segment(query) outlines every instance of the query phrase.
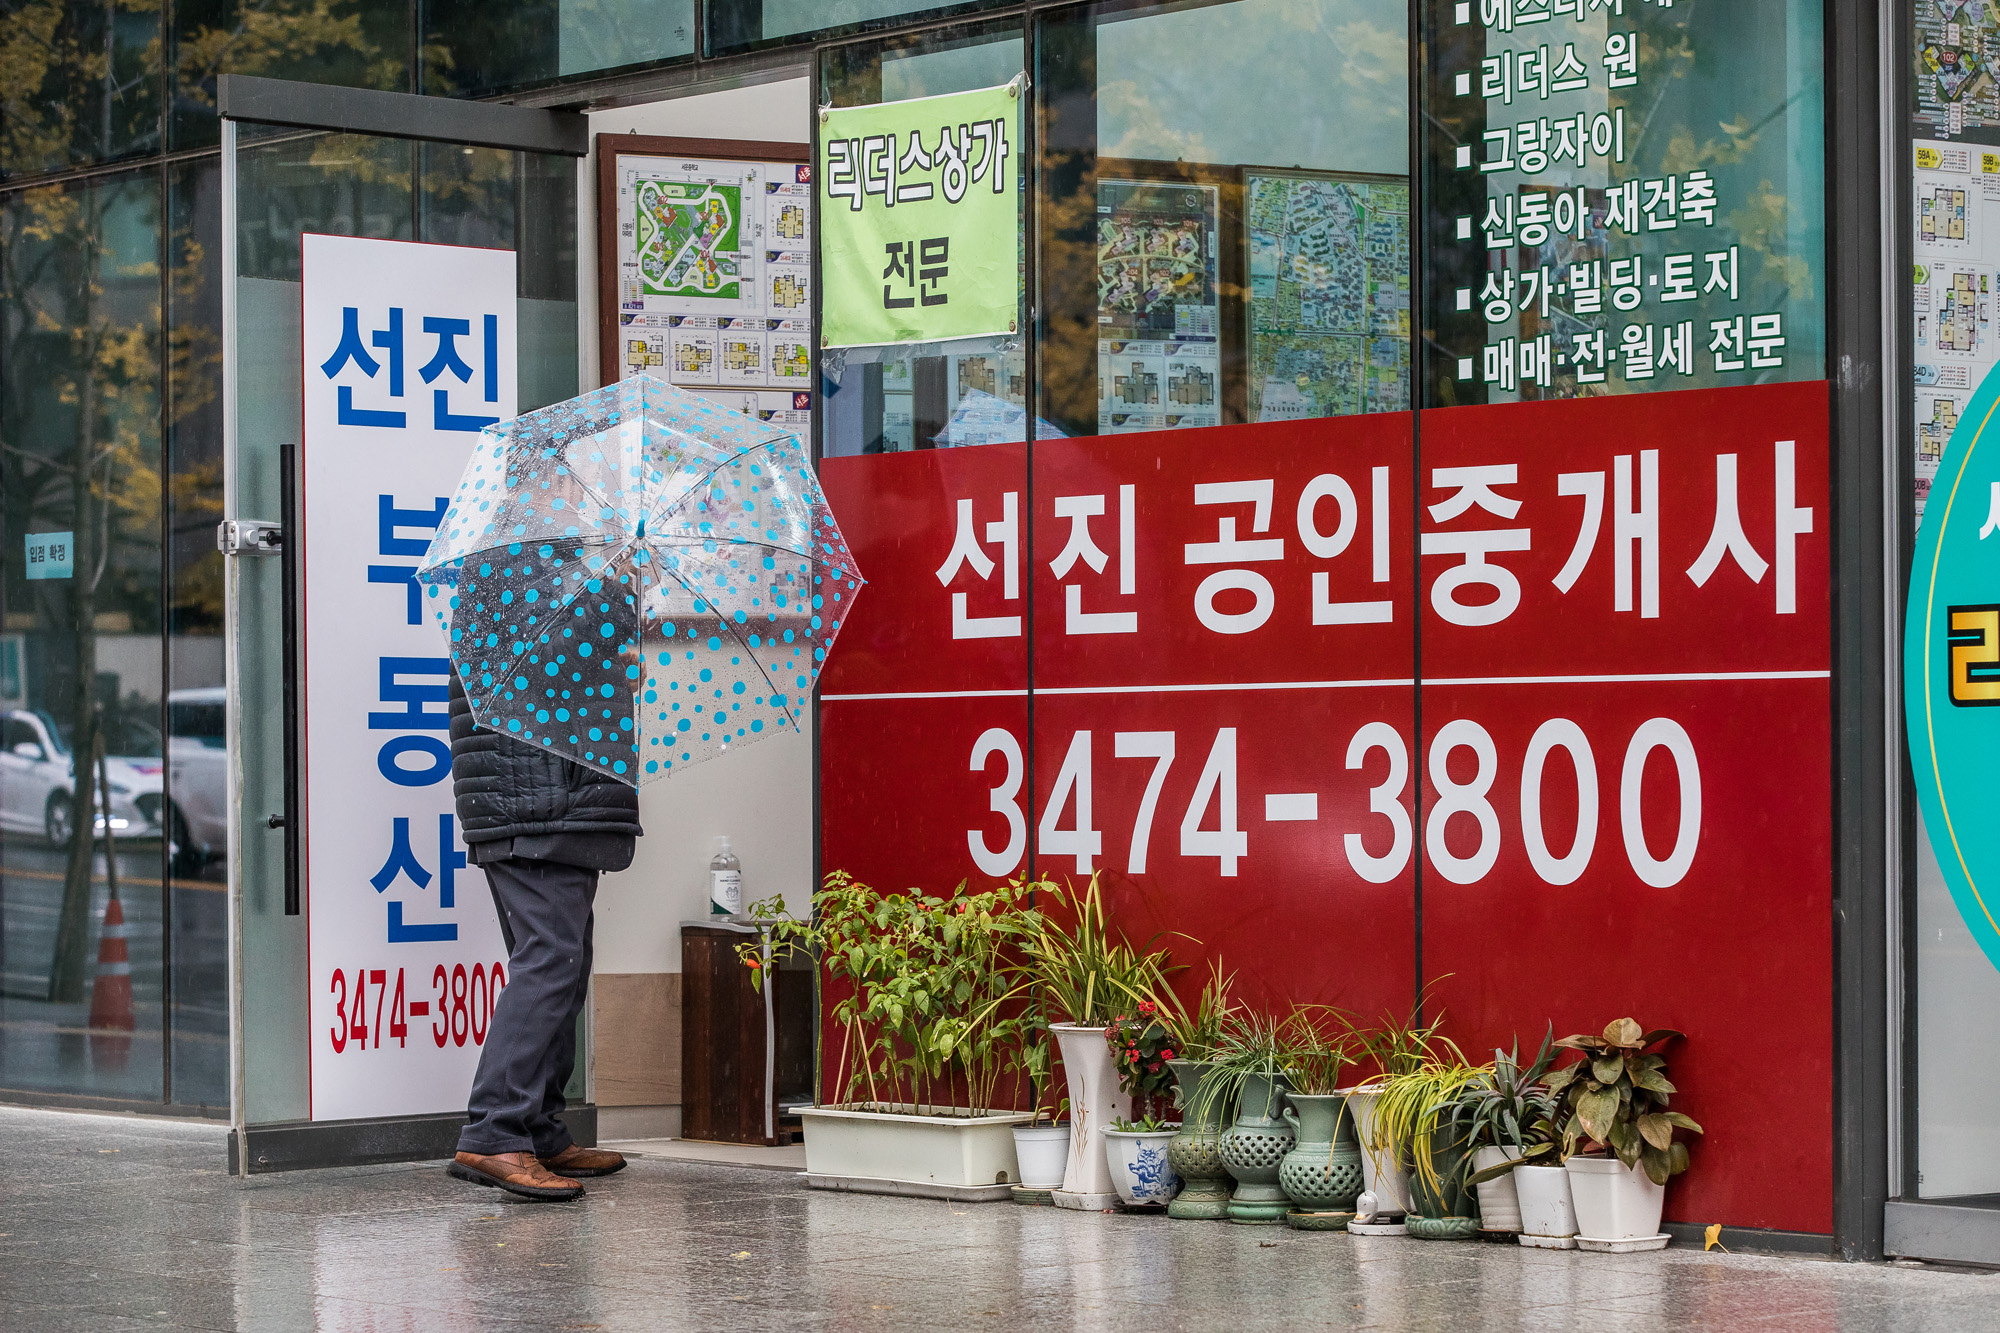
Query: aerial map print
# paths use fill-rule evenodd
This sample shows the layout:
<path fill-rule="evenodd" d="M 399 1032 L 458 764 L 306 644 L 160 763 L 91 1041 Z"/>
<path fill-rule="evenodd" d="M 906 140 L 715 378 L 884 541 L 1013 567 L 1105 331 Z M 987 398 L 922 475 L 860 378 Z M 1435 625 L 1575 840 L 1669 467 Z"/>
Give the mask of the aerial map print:
<path fill-rule="evenodd" d="M 1410 259 L 1407 184 L 1330 176 L 1251 171 L 1245 173 L 1247 250 L 1250 281 L 1248 375 L 1250 416 L 1257 421 L 1310 418 L 1407 409 L 1410 401 Z"/>
<path fill-rule="evenodd" d="M 741 274 L 738 242 L 741 214 L 741 187 L 737 185 L 641 179 L 636 194 L 637 239 L 635 252 L 644 295 L 737 299 Z"/>
<path fill-rule="evenodd" d="M 1217 207 L 1216 187 L 1163 183 L 1101 180 L 1098 185 L 1098 270 L 1100 335 L 1134 338 L 1215 338 L 1219 331 L 1215 242 Z"/>
<path fill-rule="evenodd" d="M 1994 77 L 1995 62 L 2000 60 L 2000 14 L 1996 14 L 1995 0 L 1915 0 L 1913 39 L 1916 137 L 2000 143 L 2000 85 Z"/>

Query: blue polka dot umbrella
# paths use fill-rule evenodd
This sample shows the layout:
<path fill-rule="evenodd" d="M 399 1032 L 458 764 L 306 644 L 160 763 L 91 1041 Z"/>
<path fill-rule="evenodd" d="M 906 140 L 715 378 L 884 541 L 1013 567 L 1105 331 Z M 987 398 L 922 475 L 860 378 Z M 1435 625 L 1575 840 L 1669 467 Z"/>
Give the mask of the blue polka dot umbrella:
<path fill-rule="evenodd" d="M 798 728 L 815 680 L 862 582 L 797 436 L 642 375 L 485 430 L 418 574 L 479 723 L 638 785 L 788 728 Z"/>

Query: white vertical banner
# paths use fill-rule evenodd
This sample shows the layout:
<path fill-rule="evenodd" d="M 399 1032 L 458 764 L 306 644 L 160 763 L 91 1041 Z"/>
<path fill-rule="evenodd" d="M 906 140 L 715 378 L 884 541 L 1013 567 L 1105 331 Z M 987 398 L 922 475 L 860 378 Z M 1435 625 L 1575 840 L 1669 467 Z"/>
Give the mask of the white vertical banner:
<path fill-rule="evenodd" d="M 303 237 L 303 444 L 300 467 L 302 856 L 310 993 L 310 1116 L 317 1121 L 462 1110 L 506 971 L 505 951 L 483 875 L 467 864 L 450 784 L 447 647 L 425 613 L 416 573 L 483 426 L 516 416 L 516 258 L 514 252 L 309 234 Z"/>

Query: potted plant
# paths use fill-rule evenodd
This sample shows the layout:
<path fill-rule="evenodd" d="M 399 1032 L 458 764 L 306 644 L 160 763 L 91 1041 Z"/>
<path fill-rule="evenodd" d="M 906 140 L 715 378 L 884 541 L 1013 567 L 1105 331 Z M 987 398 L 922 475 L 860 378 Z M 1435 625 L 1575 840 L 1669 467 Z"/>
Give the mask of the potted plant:
<path fill-rule="evenodd" d="M 1363 1186 L 1361 1155 L 1342 1088 L 1344 1076 L 1352 1065 L 1352 1036 L 1337 1011 L 1314 1006 L 1295 1010 L 1282 1027 L 1283 1067 L 1289 1087 L 1284 1117 L 1295 1133 L 1295 1145 L 1280 1162 L 1279 1184 L 1294 1206 L 1286 1216 L 1287 1225 L 1299 1230 L 1344 1230 L 1353 1216 L 1352 1207 Z"/>
<path fill-rule="evenodd" d="M 1282 1118 L 1286 1080 L 1279 1024 L 1267 1016 L 1246 1010 L 1234 1010 L 1225 1017 L 1215 1055 L 1196 1095 L 1236 1107 L 1234 1121 L 1221 1137 L 1219 1156 L 1236 1184 L 1226 1210 L 1228 1221 L 1244 1224 L 1265 1225 L 1283 1223 L 1291 1204 L 1278 1183 L 1279 1167 L 1296 1140 L 1292 1129 Z"/>
<path fill-rule="evenodd" d="M 1553 1072 L 1546 1081 L 1569 1115 L 1563 1142 L 1577 1221 L 1579 1248 L 1618 1251 L 1663 1248 L 1669 1239 L 1659 1229 L 1667 1180 L 1688 1169 L 1688 1147 L 1674 1138 L 1675 1128 L 1701 1133 L 1701 1126 L 1684 1114 L 1667 1108 L 1675 1087 L 1665 1076 L 1665 1057 L 1648 1049 L 1683 1035 L 1671 1029 L 1644 1030 L 1629 1016 L 1608 1023 L 1600 1037 L 1578 1033 L 1555 1044 L 1579 1052 L 1582 1058 Z"/>
<path fill-rule="evenodd" d="M 1193 1008 L 1188 1007 L 1170 987 L 1161 985 L 1139 997 L 1154 1005 L 1154 1012 L 1173 1039 L 1173 1055 L 1167 1062 L 1177 1084 L 1175 1097 L 1182 1116 L 1180 1129 L 1168 1147 L 1168 1160 L 1181 1180 L 1181 1188 L 1168 1207 L 1168 1216 L 1182 1220 L 1217 1220 L 1225 1217 L 1233 1183 L 1220 1157 L 1221 1135 L 1233 1108 L 1216 1085 L 1204 1089 L 1203 1078 L 1213 1066 L 1212 1058 L 1221 1039 L 1222 1023 L 1231 1006 L 1227 995 L 1234 974 L 1225 976 L 1218 961 L 1211 963 L 1210 976 Z"/>
<path fill-rule="evenodd" d="M 831 1080 L 834 1101 L 800 1111 L 806 1123 L 807 1185 L 818 1188 L 935 1196 L 968 1201 L 1006 1199 L 1019 1172 L 1011 1128 L 1033 1119 L 1033 1113 L 994 1109 L 995 1089 L 1010 1052 L 1032 1021 L 1025 1012 L 1028 946 L 1041 929 L 1026 883 L 1018 882 L 980 893 L 879 892 L 835 871 L 815 897 L 811 920 L 794 918 L 777 898 L 752 905 L 752 916 L 767 922 L 774 952 L 802 948 L 818 959 L 829 995 L 838 995 L 828 1014 L 840 1044 Z M 757 942 L 737 950 L 759 986 L 767 963 Z"/>
<path fill-rule="evenodd" d="M 1363 1061 L 1374 1068 L 1373 1076 L 1344 1091 L 1363 1156 L 1364 1190 L 1375 1199 L 1374 1221 L 1357 1225 L 1366 1234 L 1399 1234 L 1409 1207 L 1408 1177 L 1400 1160 L 1375 1148 L 1374 1113 L 1387 1080 L 1415 1070 L 1430 1058 L 1439 1024 L 1421 1025 L 1415 1017 L 1405 1021 L 1387 1014 L 1379 1027 L 1352 1029 L 1355 1049 Z"/>
<path fill-rule="evenodd" d="M 1129 1208 L 1170 1206 L 1180 1182 L 1170 1162 L 1168 1148 L 1180 1127 L 1150 1116 L 1137 1121 L 1117 1119 L 1104 1133 L 1113 1184 L 1122 1203 Z"/>
<path fill-rule="evenodd" d="M 1522 1246 L 1555 1249 L 1576 1249 L 1577 1226 L 1568 1171 L 1564 1167 L 1562 1111 L 1552 1096 L 1548 1101 L 1547 1110 L 1523 1127 L 1523 1157 L 1512 1165 L 1512 1176 L 1519 1202 L 1522 1225 L 1518 1240 Z"/>
<path fill-rule="evenodd" d="M 1037 1015 L 1031 1039 L 1020 1042 L 1011 1066 L 1028 1083 L 1033 1106 L 1031 1122 L 1013 1127 L 1021 1190 L 1046 1192 L 1060 1187 L 1066 1166 L 1072 1129 L 1066 1118 L 1068 1102 L 1065 1097 L 1051 1104 L 1046 1100 L 1051 1086 L 1052 1043 Z M 1020 1191 L 1015 1192 L 1017 1201 L 1032 1202 L 1046 1200 L 1024 1199 Z"/>
<path fill-rule="evenodd" d="M 1120 1086 L 1141 1118 L 1138 1122 L 1120 1119 L 1106 1131 L 1105 1152 L 1114 1187 L 1126 1206 L 1167 1205 L 1179 1181 L 1168 1160 L 1168 1145 L 1179 1131 L 1179 1123 L 1167 1124 L 1156 1114 L 1174 1088 L 1174 1075 L 1168 1064 L 1178 1055 L 1171 1032 L 1160 1020 L 1156 1003 L 1142 999 L 1135 1006 L 1135 1014 L 1115 1017 L 1105 1030 L 1105 1039 Z"/>
<path fill-rule="evenodd" d="M 1093 1211 L 1111 1208 L 1118 1202 L 1105 1151 L 1103 1132 L 1114 1120 L 1131 1117 L 1130 1099 L 1120 1089 L 1104 1034 L 1114 1013 L 1130 996 L 1164 986 L 1165 950 L 1138 951 L 1107 925 L 1095 875 L 1083 893 L 1074 896 L 1048 880 L 1034 885 L 1039 901 L 1045 900 L 1056 912 L 1040 911 L 1028 949 L 1029 964 L 1043 1010 L 1064 1020 L 1048 1024 L 1058 1044 L 1067 1080 L 1073 1130 L 1063 1184 L 1052 1196 L 1058 1206 Z"/>
<path fill-rule="evenodd" d="M 1468 1182 L 1476 1189 L 1482 1231 L 1493 1233 L 1518 1233 L 1524 1228 L 1512 1168 L 1526 1158 L 1527 1129 L 1533 1122 L 1554 1116 L 1554 1098 L 1541 1084 L 1555 1056 L 1551 1029 L 1534 1061 L 1525 1069 L 1519 1064 L 1518 1041 L 1509 1053 L 1495 1048 L 1493 1065 L 1462 1090 L 1448 1113 L 1447 1122 L 1458 1139 L 1473 1149 L 1466 1168 L 1474 1173 Z"/>
<path fill-rule="evenodd" d="M 1486 1072 L 1487 1067 L 1468 1064 L 1449 1039 L 1435 1038 L 1434 1053 L 1419 1066 L 1385 1080 L 1373 1122 L 1373 1149 L 1408 1168 L 1411 1192 L 1408 1234 L 1427 1239 L 1458 1239 L 1474 1234 L 1478 1228 L 1476 1205 L 1465 1183 L 1463 1160 L 1470 1152 L 1461 1132 L 1448 1122 L 1449 1112 L 1463 1090 Z"/>

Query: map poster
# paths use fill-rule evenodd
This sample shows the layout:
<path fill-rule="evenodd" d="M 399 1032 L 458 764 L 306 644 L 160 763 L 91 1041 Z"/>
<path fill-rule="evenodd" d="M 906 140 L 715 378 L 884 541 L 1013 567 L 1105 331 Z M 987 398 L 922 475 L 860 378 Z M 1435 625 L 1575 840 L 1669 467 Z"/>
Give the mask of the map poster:
<path fill-rule="evenodd" d="M 1099 432 L 1112 433 L 1216 425 L 1222 422 L 1220 192 L 1217 185 L 1183 180 L 1100 179 L 1097 183 L 1097 311 L 1099 342 Z"/>
<path fill-rule="evenodd" d="M 1989 144 L 2000 144 L 2000 79 L 1996 79 L 1996 64 L 2000 64 L 2000 13 L 1996 13 L 1996 0 L 1917 0 L 1913 7 L 1912 43 L 1915 134 L 1919 139 L 1964 140 Z"/>
<path fill-rule="evenodd" d="M 819 127 L 822 274 L 828 296 L 821 330 L 827 347 L 877 346 L 1018 333 L 1021 292 L 1021 80 L 983 90 L 821 111 Z"/>
<path fill-rule="evenodd" d="M 1972 395 L 2000 359 L 2000 330 L 1994 322 L 2000 289 L 2000 151 L 1941 140 L 1917 140 L 1913 151 L 1912 306 L 1916 514 L 1922 516 L 1931 486 L 1954 429 L 1967 410 Z"/>
<path fill-rule="evenodd" d="M 1247 412 L 1253 422 L 1406 410 L 1410 405 L 1410 241 L 1408 184 L 1400 178 L 1245 169 L 1245 249 L 1248 263 L 1247 338 Z"/>
<path fill-rule="evenodd" d="M 602 366 L 606 382 L 643 371 L 695 390 L 720 390 L 717 400 L 781 423 L 810 412 L 811 235 L 812 181 L 806 145 L 746 143 L 744 160 L 711 155 L 728 143 L 604 135 L 600 140 L 601 258 L 609 264 L 599 290 L 609 312 Z"/>

